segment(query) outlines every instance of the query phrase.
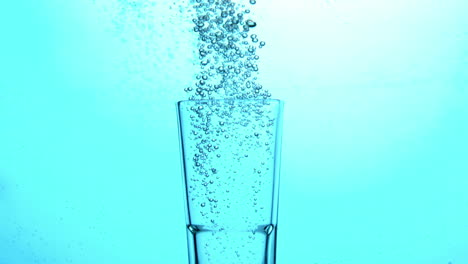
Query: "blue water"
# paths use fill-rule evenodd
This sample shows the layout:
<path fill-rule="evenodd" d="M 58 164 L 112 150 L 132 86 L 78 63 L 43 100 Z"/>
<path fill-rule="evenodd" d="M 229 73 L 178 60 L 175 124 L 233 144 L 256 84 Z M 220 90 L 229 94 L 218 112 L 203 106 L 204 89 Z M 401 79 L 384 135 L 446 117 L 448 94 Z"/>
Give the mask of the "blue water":
<path fill-rule="evenodd" d="M 258 1 L 256 5 L 256 31 L 267 44 L 259 53 L 259 82 L 272 93 L 272 97 L 285 100 L 282 172 L 278 235 L 278 263 L 361 264 L 468 263 L 468 196 L 466 192 L 468 169 L 468 93 L 467 89 L 468 33 L 467 4 L 465 0 L 433 1 L 364 1 L 360 0 L 310 1 Z M 194 42 L 178 7 L 154 1 L 154 5 L 136 6 L 124 1 L 45 1 L 19 0 L 2 2 L 0 16 L 0 264 L 58 263 L 186 263 L 187 256 L 178 142 L 174 102 L 187 97 L 183 89 L 192 84 L 198 56 L 191 52 Z"/>

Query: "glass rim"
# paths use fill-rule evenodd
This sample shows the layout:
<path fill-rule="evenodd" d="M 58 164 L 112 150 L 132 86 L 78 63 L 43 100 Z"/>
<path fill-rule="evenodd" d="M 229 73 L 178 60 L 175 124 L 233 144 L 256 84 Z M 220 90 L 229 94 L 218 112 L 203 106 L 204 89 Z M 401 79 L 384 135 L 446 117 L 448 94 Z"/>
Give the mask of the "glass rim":
<path fill-rule="evenodd" d="M 200 103 L 219 102 L 250 102 L 248 101 L 255 102 L 271 102 L 284 103 L 284 101 L 283 100 L 270 98 L 268 99 L 256 99 L 252 98 L 248 99 L 228 98 L 224 98 L 226 99 L 205 99 L 187 100 L 183 100 L 177 101 L 177 104 L 194 103 Z"/>

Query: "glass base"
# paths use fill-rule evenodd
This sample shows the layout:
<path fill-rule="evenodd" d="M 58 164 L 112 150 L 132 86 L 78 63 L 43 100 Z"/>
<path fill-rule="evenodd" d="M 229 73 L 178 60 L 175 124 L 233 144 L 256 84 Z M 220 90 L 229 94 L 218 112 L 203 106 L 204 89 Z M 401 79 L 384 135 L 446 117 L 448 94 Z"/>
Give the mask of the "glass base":
<path fill-rule="evenodd" d="M 189 254 L 189 264 L 196 264 L 275 264 L 276 238 L 276 229 L 274 225 L 269 224 L 267 225 L 259 225 L 255 230 L 239 230 L 223 228 L 207 228 L 203 226 L 191 225 L 187 226 L 187 231 Z"/>

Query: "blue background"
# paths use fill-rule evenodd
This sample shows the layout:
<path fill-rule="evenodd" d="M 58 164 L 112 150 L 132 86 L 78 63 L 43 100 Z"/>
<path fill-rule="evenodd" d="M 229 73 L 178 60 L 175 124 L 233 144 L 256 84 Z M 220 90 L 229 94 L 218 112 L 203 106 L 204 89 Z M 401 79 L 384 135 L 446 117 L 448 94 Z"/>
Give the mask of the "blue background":
<path fill-rule="evenodd" d="M 293 1 L 259 0 L 253 9 L 259 37 L 268 43 L 260 52 L 260 81 L 277 98 L 285 100 L 283 163 L 279 222 L 278 263 L 468 264 L 468 69 L 468 3 L 464 0 L 328 0 Z M 167 1 L 103 1 L 16 0 L 2 2 L 0 9 L 0 264 L 59 263 L 187 263 L 175 102 L 187 98 L 182 89 L 192 84 L 197 69 L 194 48 L 196 42 L 189 30 L 188 4 L 181 1 L 175 5 Z"/>

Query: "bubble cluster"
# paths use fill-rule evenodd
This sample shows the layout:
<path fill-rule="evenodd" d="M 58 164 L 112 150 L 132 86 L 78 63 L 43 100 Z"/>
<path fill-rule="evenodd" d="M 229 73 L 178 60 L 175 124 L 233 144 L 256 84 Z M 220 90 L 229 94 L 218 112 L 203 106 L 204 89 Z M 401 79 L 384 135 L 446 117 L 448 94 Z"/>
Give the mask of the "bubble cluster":
<path fill-rule="evenodd" d="M 235 226 L 242 226 L 242 230 L 255 230 L 261 225 L 270 224 L 270 211 L 274 178 L 275 141 L 276 135 L 274 131 L 277 124 L 275 113 L 275 102 L 268 100 L 227 100 L 199 101 L 186 101 L 183 111 L 188 118 L 184 118 L 190 129 L 184 133 L 184 141 L 188 142 L 184 148 L 187 187 L 192 223 L 196 223 L 216 231 L 222 228 L 230 230 Z"/>
<path fill-rule="evenodd" d="M 258 50 L 266 45 L 253 31 L 259 27 L 247 6 L 231 0 L 194 0 L 193 5 L 192 31 L 197 37 L 196 53 L 198 57 L 199 70 L 196 74 L 193 86 L 185 88 L 189 100 L 183 110 L 188 115 L 183 124 L 191 129 L 183 133 L 184 142 L 188 142 L 184 149 L 190 225 L 199 226 L 193 234 L 200 245 L 198 255 L 205 263 L 258 263 L 262 260 L 266 241 L 271 232 L 265 228 L 272 225 L 271 212 L 274 184 L 275 142 L 276 138 L 275 129 L 277 123 L 274 104 L 269 99 L 272 95 L 258 83 Z M 256 5 L 256 0 L 243 0 L 245 4 Z M 232 99 L 261 99 L 259 100 L 230 100 Z M 226 257 L 233 262 L 227 262 Z"/>
<path fill-rule="evenodd" d="M 268 98 L 272 95 L 257 82 L 258 70 L 258 62 L 257 48 L 262 48 L 265 44 L 264 40 L 259 43 L 258 36 L 250 31 L 258 25 L 250 16 L 250 10 L 243 5 L 231 0 L 196 0 L 193 6 L 195 16 L 192 20 L 193 24 L 193 30 L 197 35 L 198 45 L 197 43 L 200 70 L 196 76 L 196 80 L 193 86 L 185 89 L 189 96 L 189 100 L 204 99 L 224 99 L 228 98 L 245 99 Z M 256 4 L 256 0 L 249 0 L 250 4 Z"/>

